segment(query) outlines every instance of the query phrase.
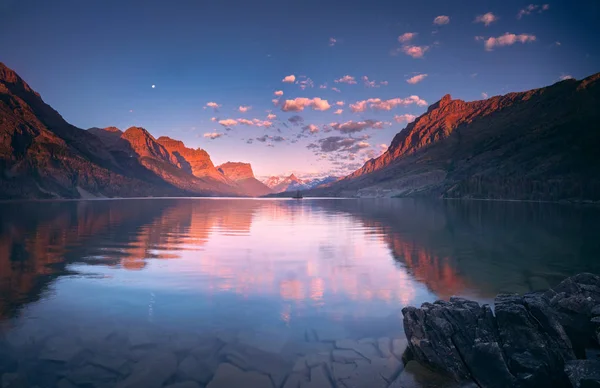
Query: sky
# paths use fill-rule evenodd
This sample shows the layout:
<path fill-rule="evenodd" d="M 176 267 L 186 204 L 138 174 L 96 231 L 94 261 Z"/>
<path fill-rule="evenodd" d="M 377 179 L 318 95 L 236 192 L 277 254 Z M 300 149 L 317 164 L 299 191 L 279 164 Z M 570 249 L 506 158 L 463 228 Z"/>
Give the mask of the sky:
<path fill-rule="evenodd" d="M 600 7 L 598 0 L 536 2 L 505 0 L 386 0 L 334 0 L 277 1 L 179 0 L 173 1 L 137 0 L 0 0 L 0 60 L 13 69 L 70 123 L 81 128 L 117 126 L 122 129 L 141 125 L 154 135 L 181 139 L 188 147 L 207 149 L 215 165 L 229 161 L 250 162 L 257 177 L 295 173 L 301 176 L 344 175 L 360 167 L 367 160 L 382 153 L 397 133 L 445 94 L 468 101 L 546 86 L 568 77 L 580 79 L 600 71 L 600 29 L 597 25 Z"/>

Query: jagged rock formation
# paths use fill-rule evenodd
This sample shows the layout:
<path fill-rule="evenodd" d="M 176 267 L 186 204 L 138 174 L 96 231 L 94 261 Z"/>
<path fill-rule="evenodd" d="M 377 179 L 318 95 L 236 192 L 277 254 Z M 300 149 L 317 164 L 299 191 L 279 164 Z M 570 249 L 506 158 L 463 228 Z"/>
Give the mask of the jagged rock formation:
<path fill-rule="evenodd" d="M 544 88 L 498 96 L 480 101 L 467 102 L 453 99 L 448 94 L 395 136 L 387 151 L 378 158 L 370 160 L 360 169 L 326 188 L 314 191 L 309 195 L 355 196 L 424 196 L 458 198 L 480 198 L 550 200 L 600 200 L 600 159 L 595 155 L 600 143 L 600 73 L 580 81 L 566 80 Z"/>
<path fill-rule="evenodd" d="M 600 328 L 600 276 L 584 273 L 566 279 L 556 287 L 547 291 L 520 296 L 516 294 L 499 294 L 495 300 L 495 315 L 489 306 L 460 298 L 450 298 L 450 302 L 440 301 L 422 304 L 421 308 L 407 307 L 403 309 L 405 331 L 409 344 L 410 356 L 422 363 L 451 376 L 457 381 L 473 381 L 480 387 L 561 387 L 579 386 L 581 380 L 588 379 L 595 374 L 596 384 L 600 384 L 597 371 L 592 367 L 597 364 L 575 359 L 585 357 L 587 348 L 600 346 L 598 335 Z"/>
<path fill-rule="evenodd" d="M 255 178 L 255 177 L 250 164 L 238 162 L 227 162 L 217 167 L 217 170 L 221 172 L 226 178 L 234 182 L 242 190 L 248 195 L 253 196 L 261 196 L 266 195 L 272 192 L 270 188 Z"/>
<path fill-rule="evenodd" d="M 157 140 L 144 128 L 132 127 L 123 132 L 117 128 L 91 128 L 86 131 L 70 125 L 35 92 L 12 70 L 0 62 L 0 198 L 58 198 L 155 196 L 257 195 L 257 188 L 251 185 L 247 191 L 239 183 L 229 180 L 216 170 L 206 151 L 187 148 L 182 142 L 166 137 Z"/>

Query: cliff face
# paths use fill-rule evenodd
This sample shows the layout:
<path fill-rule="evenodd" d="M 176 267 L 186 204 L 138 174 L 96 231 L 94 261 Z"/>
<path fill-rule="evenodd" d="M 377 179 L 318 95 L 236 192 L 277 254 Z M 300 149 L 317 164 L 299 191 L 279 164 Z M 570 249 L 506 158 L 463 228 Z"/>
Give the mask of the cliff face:
<path fill-rule="evenodd" d="M 232 181 L 246 194 L 252 196 L 263 196 L 272 193 L 270 188 L 255 178 L 250 164 L 238 162 L 227 162 L 217 167 L 217 170 L 221 172 L 226 178 Z"/>
<path fill-rule="evenodd" d="M 229 180 L 216 170 L 205 151 L 186 148 L 183 143 L 169 138 L 158 141 L 144 128 L 132 127 L 123 132 L 117 128 L 91 128 L 86 131 L 69 124 L 35 92 L 13 71 L 0 62 L 0 198 L 75 198 L 95 196 L 103 197 L 218 195 L 256 195 L 254 189 L 246 193 L 242 186 Z"/>
<path fill-rule="evenodd" d="M 599 84 L 600 73 L 580 81 L 566 80 L 545 88 L 493 97 L 486 100 L 469 102 L 454 100 L 448 95 L 429 107 L 428 111 L 397 134 L 384 154 L 367 162 L 363 167 L 327 188 L 315 190 L 313 195 L 404 196 L 425 196 L 459 198 L 481 198 L 555 200 L 581 199 L 600 200 L 600 159 L 594 155 L 600 146 L 600 90 Z"/>

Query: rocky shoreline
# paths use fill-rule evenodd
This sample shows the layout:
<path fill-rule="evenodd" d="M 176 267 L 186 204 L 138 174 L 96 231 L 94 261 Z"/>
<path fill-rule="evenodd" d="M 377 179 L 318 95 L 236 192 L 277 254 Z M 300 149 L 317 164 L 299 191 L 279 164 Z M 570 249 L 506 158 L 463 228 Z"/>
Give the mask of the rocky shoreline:
<path fill-rule="evenodd" d="M 458 382 L 471 382 L 482 388 L 519 387 L 600 387 L 600 292 L 600 277 L 594 274 L 582 273 L 566 279 L 555 287 L 545 291 L 522 295 L 514 294 L 500 294 L 496 296 L 494 312 L 489 305 L 480 305 L 476 302 L 454 297 L 449 300 L 423 304 L 421 308 L 407 307 L 402 310 L 405 333 L 408 341 L 408 348 L 404 356 L 405 361 L 412 359 L 438 372 L 442 372 Z"/>

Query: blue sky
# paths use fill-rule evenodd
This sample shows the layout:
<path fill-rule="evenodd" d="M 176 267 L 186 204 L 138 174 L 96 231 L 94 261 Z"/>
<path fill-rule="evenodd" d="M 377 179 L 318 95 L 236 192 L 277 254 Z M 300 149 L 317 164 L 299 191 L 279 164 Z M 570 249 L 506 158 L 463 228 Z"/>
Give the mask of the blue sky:
<path fill-rule="evenodd" d="M 370 157 L 378 155 L 411 118 L 449 92 L 454 98 L 470 100 L 549 85 L 566 76 L 581 78 L 600 71 L 598 16 L 600 12 L 599 1 L 550 1 L 546 2 L 461 0 L 418 1 L 253 1 L 55 0 L 0 0 L 0 60 L 15 70 L 71 123 L 81 128 L 115 126 L 122 128 L 141 125 L 157 137 L 164 135 L 183 140 L 188 146 L 206 148 L 216 164 L 228 161 L 250 161 L 257 176 L 289 173 L 342 174 L 354 170 Z M 286 76 L 295 75 L 294 83 L 281 82 Z M 216 110 L 205 105 L 211 101 L 219 105 Z M 239 107 L 252 107 L 241 113 Z"/>

